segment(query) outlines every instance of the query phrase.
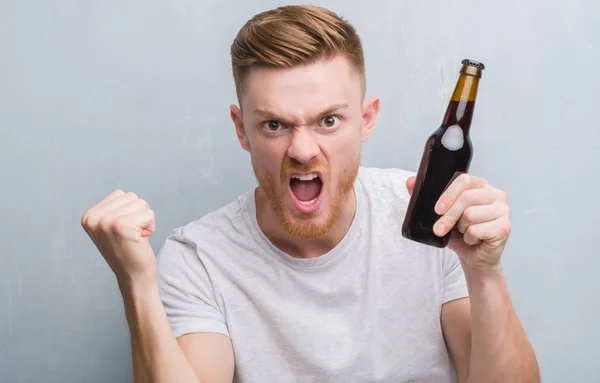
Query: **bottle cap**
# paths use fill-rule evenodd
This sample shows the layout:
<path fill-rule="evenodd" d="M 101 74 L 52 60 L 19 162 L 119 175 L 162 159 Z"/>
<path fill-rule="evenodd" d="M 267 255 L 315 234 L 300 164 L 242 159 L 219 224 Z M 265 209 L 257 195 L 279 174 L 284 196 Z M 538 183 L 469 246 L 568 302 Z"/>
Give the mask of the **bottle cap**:
<path fill-rule="evenodd" d="M 462 62 L 463 65 L 467 65 L 475 67 L 483 70 L 485 68 L 484 64 L 473 60 L 468 59 L 464 59 Z"/>

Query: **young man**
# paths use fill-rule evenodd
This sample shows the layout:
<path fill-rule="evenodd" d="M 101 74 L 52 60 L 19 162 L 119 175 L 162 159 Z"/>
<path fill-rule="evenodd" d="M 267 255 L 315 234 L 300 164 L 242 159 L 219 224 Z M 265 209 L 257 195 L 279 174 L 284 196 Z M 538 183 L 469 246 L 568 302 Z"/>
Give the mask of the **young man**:
<path fill-rule="evenodd" d="M 511 229 L 505 195 L 483 179 L 467 174 L 455 179 L 435 208 L 442 217 L 434 230 L 439 236 L 456 227 L 449 249 L 437 249 L 402 238 L 401 225 L 415 178 L 405 171 L 359 167 L 361 145 L 371 134 L 379 109 L 378 97 L 365 98 L 365 70 L 361 43 L 352 26 L 328 10 L 310 6 L 288 6 L 257 15 L 241 29 L 231 48 L 233 72 L 240 107 L 231 106 L 231 116 L 242 148 L 250 152 L 259 186 L 217 211 L 172 232 L 156 259 L 147 239 L 154 231 L 154 215 L 147 203 L 135 195 L 118 190 L 83 214 L 82 224 L 118 278 L 131 331 L 135 378 L 139 382 L 421 382 L 452 382 L 454 365 L 460 382 L 536 382 L 540 379 L 535 355 L 512 306 L 502 274 L 500 258 Z"/>

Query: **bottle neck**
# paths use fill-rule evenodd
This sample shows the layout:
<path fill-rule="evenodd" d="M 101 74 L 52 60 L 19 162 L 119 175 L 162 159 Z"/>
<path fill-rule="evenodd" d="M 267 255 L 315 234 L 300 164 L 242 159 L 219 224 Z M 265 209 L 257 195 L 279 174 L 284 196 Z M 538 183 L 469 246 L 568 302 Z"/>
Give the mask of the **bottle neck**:
<path fill-rule="evenodd" d="M 466 134 L 470 129 L 477 93 L 479 81 L 478 77 L 467 73 L 461 72 L 443 120 L 442 126 L 446 127 L 454 125 L 460 126 Z"/>

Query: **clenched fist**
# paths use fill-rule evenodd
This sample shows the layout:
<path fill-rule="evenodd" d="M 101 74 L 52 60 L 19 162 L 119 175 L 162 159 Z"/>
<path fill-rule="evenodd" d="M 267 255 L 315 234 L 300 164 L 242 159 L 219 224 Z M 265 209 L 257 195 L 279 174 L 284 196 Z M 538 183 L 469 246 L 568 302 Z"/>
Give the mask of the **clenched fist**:
<path fill-rule="evenodd" d="M 128 193 L 118 190 L 109 195 L 103 200 L 88 210 L 82 217 L 81 224 L 109 265 L 120 283 L 148 282 L 155 279 L 156 265 L 156 259 L 147 237 L 153 234 L 155 230 L 155 216 L 148 203 L 133 193 Z"/>

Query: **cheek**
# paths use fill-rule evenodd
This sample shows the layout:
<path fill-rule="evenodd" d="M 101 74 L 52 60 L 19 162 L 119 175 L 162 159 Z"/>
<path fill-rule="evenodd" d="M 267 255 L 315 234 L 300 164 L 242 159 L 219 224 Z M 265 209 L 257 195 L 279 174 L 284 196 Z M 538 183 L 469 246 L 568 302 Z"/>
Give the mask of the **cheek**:
<path fill-rule="evenodd" d="M 360 134 L 353 132 L 348 132 L 347 134 L 336 136 L 338 137 L 332 137 L 324 146 L 324 152 L 332 168 L 332 171 L 339 171 L 344 169 L 353 164 L 360 155 L 360 149 L 361 143 L 360 138 Z"/>
<path fill-rule="evenodd" d="M 285 148 L 284 143 L 274 140 L 256 139 L 252 141 L 251 152 L 252 159 L 254 166 L 264 172 L 273 173 L 278 173 L 285 154 Z"/>

